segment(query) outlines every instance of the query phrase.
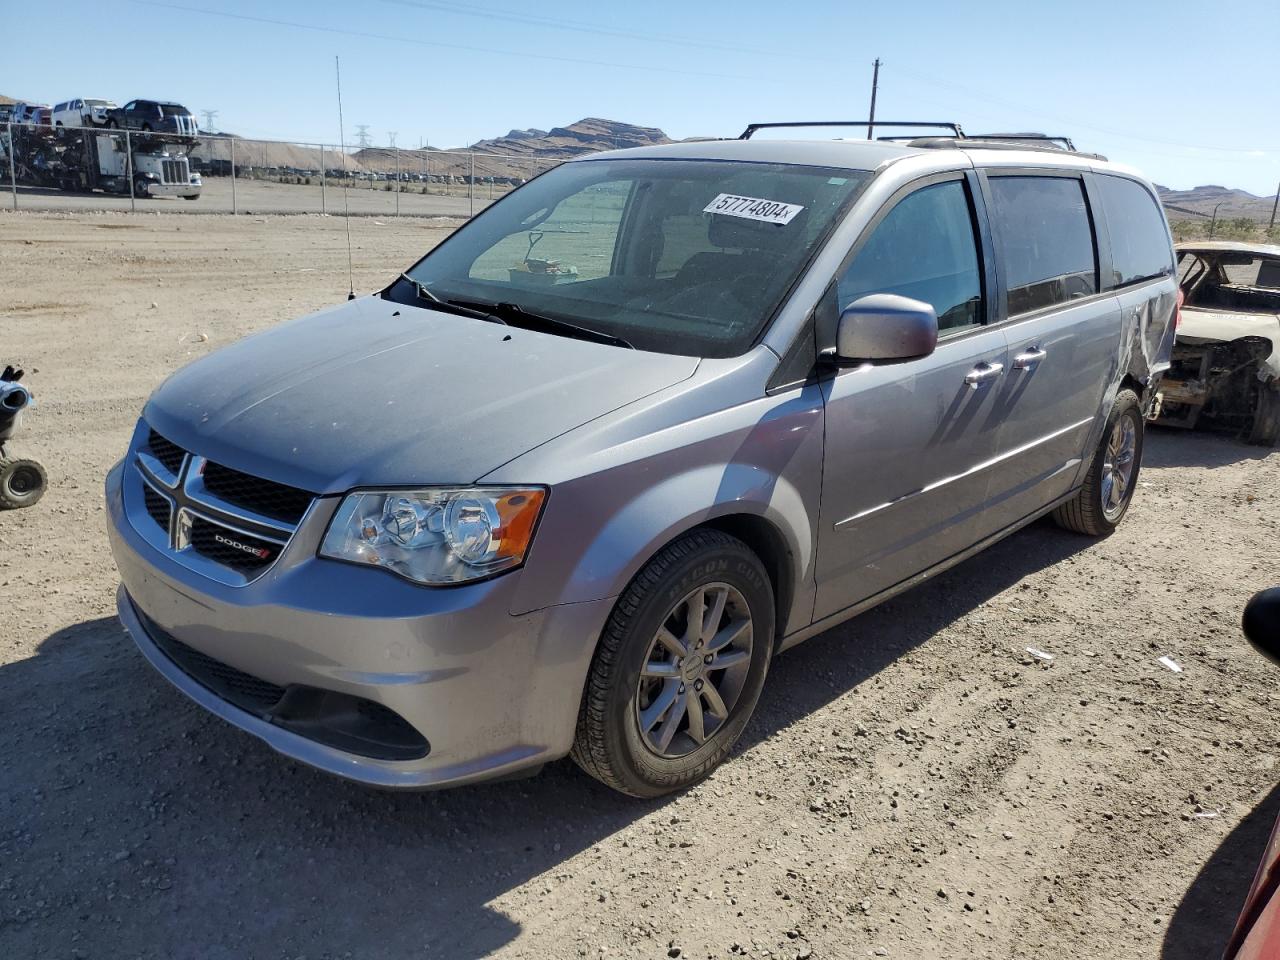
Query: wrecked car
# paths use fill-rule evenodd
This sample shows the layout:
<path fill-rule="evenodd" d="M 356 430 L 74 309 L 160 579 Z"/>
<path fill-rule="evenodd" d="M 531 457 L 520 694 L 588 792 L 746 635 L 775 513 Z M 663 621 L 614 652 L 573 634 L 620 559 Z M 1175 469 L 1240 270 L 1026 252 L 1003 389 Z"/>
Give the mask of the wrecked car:
<path fill-rule="evenodd" d="M 1280 438 L 1280 246 L 1231 241 L 1197 241 L 1177 245 L 1179 283 L 1184 301 L 1170 368 L 1161 384 L 1160 424 L 1187 428 L 1200 427 L 1234 434 L 1249 443 L 1270 446 Z"/>

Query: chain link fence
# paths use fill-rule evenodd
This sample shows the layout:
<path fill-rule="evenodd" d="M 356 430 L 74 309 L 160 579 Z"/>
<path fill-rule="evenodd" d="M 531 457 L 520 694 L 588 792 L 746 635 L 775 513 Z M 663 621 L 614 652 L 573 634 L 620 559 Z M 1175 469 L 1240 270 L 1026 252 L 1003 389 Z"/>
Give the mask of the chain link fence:
<path fill-rule="evenodd" d="M 194 138 L 153 131 L 6 123 L 0 126 L 0 168 L 13 210 L 111 210 L 238 214 L 329 214 L 468 217 L 521 184 L 560 163 L 561 159 L 459 150 L 382 148 L 344 149 L 331 144 L 204 135 Z"/>

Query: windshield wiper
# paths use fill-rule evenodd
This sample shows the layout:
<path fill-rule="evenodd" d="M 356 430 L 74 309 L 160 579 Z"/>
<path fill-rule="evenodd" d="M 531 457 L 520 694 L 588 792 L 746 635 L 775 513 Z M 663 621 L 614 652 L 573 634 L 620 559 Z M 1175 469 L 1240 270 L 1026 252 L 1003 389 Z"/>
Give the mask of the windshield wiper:
<path fill-rule="evenodd" d="M 492 302 L 450 298 L 446 303 L 466 309 L 481 311 L 510 325 L 542 332 L 557 333 L 584 340 L 631 349 L 635 349 L 631 343 L 620 337 L 578 325 L 556 317 L 530 312 L 518 304 L 509 302 Z"/>
<path fill-rule="evenodd" d="M 485 309 L 478 309 L 457 301 L 444 301 L 427 289 L 425 285 L 402 272 L 401 279 L 412 285 L 418 299 L 422 301 L 425 308 L 500 324 L 506 325 L 507 321 L 501 317 Z"/>

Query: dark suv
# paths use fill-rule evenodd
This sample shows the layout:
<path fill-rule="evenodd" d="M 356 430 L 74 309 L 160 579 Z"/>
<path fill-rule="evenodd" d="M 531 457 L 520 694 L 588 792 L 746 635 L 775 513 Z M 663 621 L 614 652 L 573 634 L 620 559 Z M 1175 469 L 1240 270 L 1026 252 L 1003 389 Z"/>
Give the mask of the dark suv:
<path fill-rule="evenodd" d="M 134 100 L 121 107 L 109 110 L 106 127 L 171 133 L 193 137 L 198 133 L 196 119 L 186 107 L 176 103 L 148 100 Z"/>

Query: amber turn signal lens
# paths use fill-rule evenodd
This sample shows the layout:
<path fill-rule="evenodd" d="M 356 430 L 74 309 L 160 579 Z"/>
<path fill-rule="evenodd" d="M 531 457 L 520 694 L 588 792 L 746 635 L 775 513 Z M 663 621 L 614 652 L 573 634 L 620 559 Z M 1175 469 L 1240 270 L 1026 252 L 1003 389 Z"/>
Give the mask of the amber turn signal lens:
<path fill-rule="evenodd" d="M 496 557 L 522 557 L 530 542 L 546 496 L 545 490 L 531 489 L 511 492 L 498 498 L 495 504 L 500 522 L 499 528 L 495 532 L 495 539 L 500 540 Z"/>

